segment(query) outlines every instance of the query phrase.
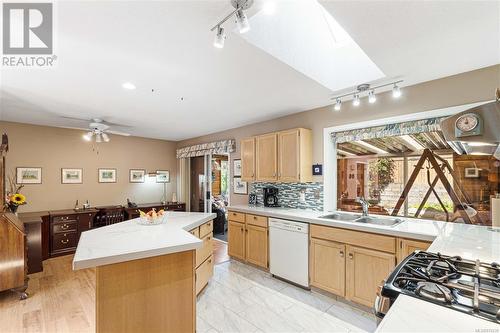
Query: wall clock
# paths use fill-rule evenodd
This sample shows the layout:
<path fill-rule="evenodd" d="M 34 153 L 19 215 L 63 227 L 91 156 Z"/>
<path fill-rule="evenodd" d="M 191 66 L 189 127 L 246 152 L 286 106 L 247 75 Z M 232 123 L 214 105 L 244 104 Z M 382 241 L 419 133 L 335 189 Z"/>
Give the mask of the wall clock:
<path fill-rule="evenodd" d="M 470 136 L 481 135 L 483 131 L 482 119 L 479 115 L 472 113 L 467 113 L 458 117 L 455 123 L 455 135 L 457 138 Z"/>

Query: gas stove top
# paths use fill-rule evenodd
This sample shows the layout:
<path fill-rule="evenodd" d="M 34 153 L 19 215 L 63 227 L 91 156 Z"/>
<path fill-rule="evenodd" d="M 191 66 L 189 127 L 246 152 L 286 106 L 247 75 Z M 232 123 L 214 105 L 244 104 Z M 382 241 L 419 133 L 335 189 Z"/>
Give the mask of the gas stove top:
<path fill-rule="evenodd" d="M 380 291 L 375 306 L 376 313 L 381 318 L 400 293 L 438 304 L 459 311 L 492 321 L 500 323 L 500 265 L 496 263 L 485 263 L 478 261 L 466 260 L 456 256 L 452 257 L 428 252 L 417 251 L 402 261 L 389 277 Z M 381 304 L 386 305 L 384 310 Z"/>

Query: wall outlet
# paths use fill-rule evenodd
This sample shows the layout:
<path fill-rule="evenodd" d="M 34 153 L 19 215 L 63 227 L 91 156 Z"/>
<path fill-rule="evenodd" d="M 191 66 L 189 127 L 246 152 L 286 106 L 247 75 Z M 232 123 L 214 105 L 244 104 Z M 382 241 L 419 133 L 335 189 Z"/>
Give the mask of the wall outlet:
<path fill-rule="evenodd" d="M 299 202 L 301 203 L 305 203 L 306 201 L 306 195 L 304 190 L 301 190 L 299 194 Z"/>

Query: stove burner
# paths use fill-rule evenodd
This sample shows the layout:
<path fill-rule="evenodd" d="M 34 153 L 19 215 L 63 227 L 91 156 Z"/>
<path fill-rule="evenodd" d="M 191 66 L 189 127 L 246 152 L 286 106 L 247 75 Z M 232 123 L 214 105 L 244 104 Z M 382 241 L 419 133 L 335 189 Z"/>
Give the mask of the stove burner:
<path fill-rule="evenodd" d="M 422 281 L 417 283 L 417 287 L 415 291 L 416 295 L 422 296 L 422 297 L 443 303 L 452 303 L 452 293 L 448 288 L 433 282 Z"/>

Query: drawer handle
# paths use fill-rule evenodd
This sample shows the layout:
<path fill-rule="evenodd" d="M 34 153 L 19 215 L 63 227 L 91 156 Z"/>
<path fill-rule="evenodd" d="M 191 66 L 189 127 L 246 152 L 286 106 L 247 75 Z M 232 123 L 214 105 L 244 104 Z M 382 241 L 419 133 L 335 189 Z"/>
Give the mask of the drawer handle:
<path fill-rule="evenodd" d="M 61 243 L 64 244 L 68 244 L 69 243 L 69 239 L 65 239 L 67 240 L 61 240 Z"/>
<path fill-rule="evenodd" d="M 344 251 L 340 251 L 340 257 L 344 257 Z"/>
<path fill-rule="evenodd" d="M 61 226 L 61 229 L 67 229 L 70 227 L 66 224 L 65 224 Z"/>
<path fill-rule="evenodd" d="M 209 258 L 208 263 L 211 263 L 211 259 L 210 260 Z"/>
<path fill-rule="evenodd" d="M 241 232 L 242 231 L 245 229 L 241 228 Z"/>
<path fill-rule="evenodd" d="M 254 216 L 253 219 L 256 220 L 257 220 L 257 216 Z"/>
<path fill-rule="evenodd" d="M 353 254 L 351 253 L 349 253 L 349 259 L 352 260 L 353 260 Z"/>

